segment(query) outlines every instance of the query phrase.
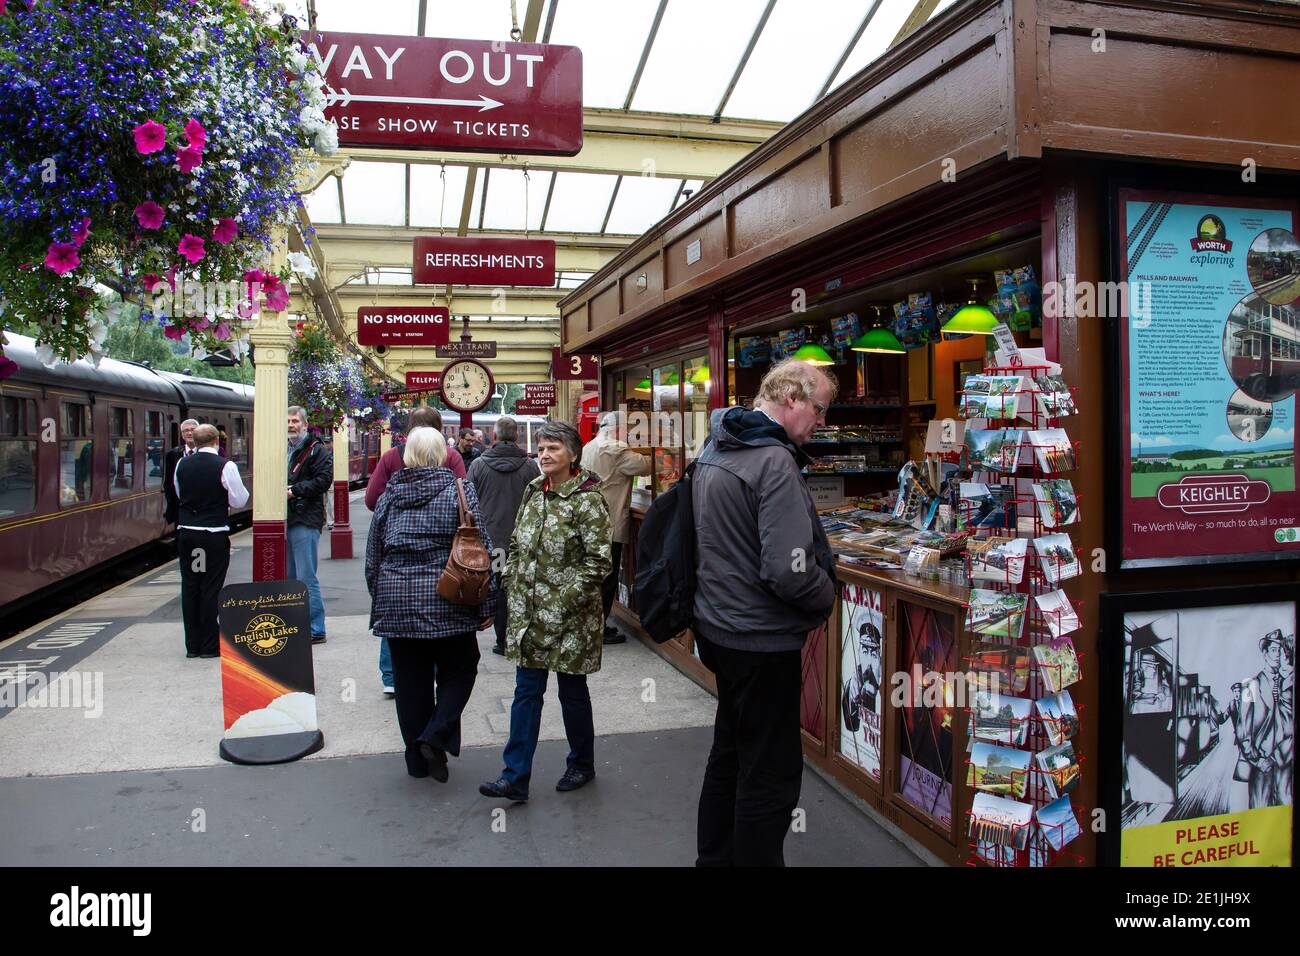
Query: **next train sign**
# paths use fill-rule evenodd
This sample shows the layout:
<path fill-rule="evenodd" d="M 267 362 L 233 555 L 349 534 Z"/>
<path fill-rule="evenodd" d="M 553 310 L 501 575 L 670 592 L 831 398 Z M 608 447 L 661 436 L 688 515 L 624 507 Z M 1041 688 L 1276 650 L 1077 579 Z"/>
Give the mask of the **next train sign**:
<path fill-rule="evenodd" d="M 328 83 L 326 117 L 337 121 L 340 145 L 438 149 L 509 154 L 574 155 L 582 149 L 582 52 L 575 46 L 334 32 L 306 32 L 302 36 Z"/>

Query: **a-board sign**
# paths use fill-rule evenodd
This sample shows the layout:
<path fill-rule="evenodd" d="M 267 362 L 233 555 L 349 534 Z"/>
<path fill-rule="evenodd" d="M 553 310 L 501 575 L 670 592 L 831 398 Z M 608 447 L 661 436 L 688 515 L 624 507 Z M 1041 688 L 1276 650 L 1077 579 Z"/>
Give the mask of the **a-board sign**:
<path fill-rule="evenodd" d="M 575 46 L 409 36 L 309 31 L 301 37 L 324 75 L 328 89 L 325 117 L 337 121 L 340 145 L 428 149 L 531 155 L 575 155 L 583 145 L 582 52 Z"/>
<path fill-rule="evenodd" d="M 321 749 L 324 740 L 317 724 L 310 618 L 306 585 L 296 580 L 228 585 L 219 595 L 219 616 L 224 734 L 219 750 L 223 759 L 242 764 L 265 764 L 291 761 Z"/>
<path fill-rule="evenodd" d="M 413 244 L 413 284 L 451 284 L 456 285 L 554 287 L 556 280 L 556 242 L 549 239 L 503 239 L 453 236 L 417 236 Z"/>
<path fill-rule="evenodd" d="M 424 346 L 444 344 L 449 341 L 449 310 L 444 307 L 408 308 L 360 307 L 357 314 L 358 344 L 365 346 L 383 345 L 398 346 Z"/>

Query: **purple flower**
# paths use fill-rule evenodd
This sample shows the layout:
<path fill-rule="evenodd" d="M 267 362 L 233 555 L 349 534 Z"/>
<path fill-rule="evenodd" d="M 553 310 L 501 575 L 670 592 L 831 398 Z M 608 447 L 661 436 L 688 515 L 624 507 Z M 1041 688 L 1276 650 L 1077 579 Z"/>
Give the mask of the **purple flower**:
<path fill-rule="evenodd" d="M 154 200 L 148 200 L 136 206 L 134 213 L 141 227 L 146 230 L 155 230 L 161 227 L 165 219 L 165 209 Z"/>
<path fill-rule="evenodd" d="M 238 226 L 234 219 L 227 217 L 221 219 L 213 233 L 213 238 L 217 243 L 225 245 L 230 243 L 238 236 L 239 232 Z"/>

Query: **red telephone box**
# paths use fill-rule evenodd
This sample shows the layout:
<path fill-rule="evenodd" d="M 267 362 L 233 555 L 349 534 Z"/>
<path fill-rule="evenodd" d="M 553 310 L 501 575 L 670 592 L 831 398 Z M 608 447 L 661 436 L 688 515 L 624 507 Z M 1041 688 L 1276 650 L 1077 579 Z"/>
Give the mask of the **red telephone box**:
<path fill-rule="evenodd" d="M 578 431 L 584 443 L 591 441 L 595 436 L 599 427 L 599 393 L 594 391 L 583 393 L 579 399 Z"/>

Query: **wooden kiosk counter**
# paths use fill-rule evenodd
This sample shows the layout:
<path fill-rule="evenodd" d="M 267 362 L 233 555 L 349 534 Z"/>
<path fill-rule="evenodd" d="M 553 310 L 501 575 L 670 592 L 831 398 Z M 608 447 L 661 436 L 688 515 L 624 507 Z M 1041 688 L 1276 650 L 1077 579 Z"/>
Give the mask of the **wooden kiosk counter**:
<path fill-rule="evenodd" d="M 704 188 L 561 302 L 563 351 L 601 356 L 601 408 L 638 412 L 657 425 L 634 442 L 654 456 L 654 472 L 634 494 L 634 518 L 677 477 L 706 441 L 710 410 L 751 402 L 769 364 L 805 346 L 824 349 L 840 391 L 813 443 L 809 483 L 841 559 L 838 609 L 806 642 L 802 714 L 806 758 L 952 865 L 1290 865 L 1293 833 L 1294 648 L 1300 526 L 1294 450 L 1300 328 L 1300 6 L 1268 0 L 959 0 Z M 660 648 L 675 664 L 708 685 L 688 632 Z M 626 547 L 619 614 L 634 626 L 635 540 Z M 880 565 L 899 541 L 938 553 L 896 552 L 918 574 Z M 1001 339 L 960 323 L 973 315 L 998 323 Z M 1257 706 L 1269 712 L 1271 738 L 1260 737 Z M 1001 674 L 998 698 L 977 678 Z M 877 561 L 848 563 L 860 543 Z M 1193 819 L 1204 840 L 1177 838 Z M 886 351 L 856 351 L 869 338 Z"/>

